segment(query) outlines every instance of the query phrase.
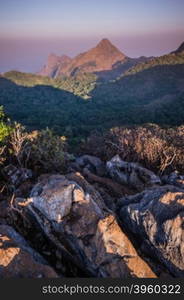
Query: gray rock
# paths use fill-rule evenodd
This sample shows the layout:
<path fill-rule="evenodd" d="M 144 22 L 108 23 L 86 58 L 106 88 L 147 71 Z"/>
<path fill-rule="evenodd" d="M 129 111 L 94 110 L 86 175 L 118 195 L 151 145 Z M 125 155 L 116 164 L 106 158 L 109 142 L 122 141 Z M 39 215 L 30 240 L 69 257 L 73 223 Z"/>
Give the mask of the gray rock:
<path fill-rule="evenodd" d="M 162 264 L 167 268 L 171 274 L 177 277 L 184 277 L 184 229 L 183 225 L 184 221 L 184 191 L 174 186 L 168 186 L 151 188 L 139 194 L 120 199 L 119 204 L 119 215 L 124 227 L 133 234 L 138 243 L 141 244 L 141 249 L 151 256 L 153 258 L 159 259 Z"/>
<path fill-rule="evenodd" d="M 80 189 L 76 184 L 71 181 L 65 180 L 63 176 L 55 177 L 51 175 L 48 182 L 44 186 L 42 182 L 39 183 L 32 189 L 29 200 L 33 202 L 34 207 L 40 210 L 50 221 L 54 221 L 59 222 L 65 216 L 69 214 L 71 207 L 75 189 Z"/>
<path fill-rule="evenodd" d="M 128 185 L 133 188 L 139 191 L 143 190 L 146 187 L 152 186 L 157 184 L 161 184 L 161 182 L 160 178 L 151 171 L 143 167 L 137 163 L 123 161 L 119 156 L 119 155 L 114 156 L 111 160 L 107 162 L 106 166 L 109 176 L 119 183 L 126 185 Z"/>
<path fill-rule="evenodd" d="M 84 168 L 88 168 L 91 172 L 96 174 L 100 176 L 103 176 L 105 173 L 105 164 L 97 157 L 89 155 L 84 155 L 82 156 L 77 158 L 75 162 L 78 167 L 82 169 Z"/>

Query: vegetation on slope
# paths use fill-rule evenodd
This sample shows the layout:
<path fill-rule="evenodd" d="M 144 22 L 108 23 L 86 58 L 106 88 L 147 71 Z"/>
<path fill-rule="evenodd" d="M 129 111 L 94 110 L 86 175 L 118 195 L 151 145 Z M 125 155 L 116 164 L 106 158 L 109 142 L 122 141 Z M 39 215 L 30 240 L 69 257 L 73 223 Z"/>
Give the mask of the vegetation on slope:
<path fill-rule="evenodd" d="M 183 160 L 184 162 L 184 125 L 173 128 L 163 128 L 154 124 L 146 124 L 143 126 L 128 126 L 112 128 L 103 133 L 99 131 L 90 135 L 87 139 L 82 141 L 78 146 L 77 153 L 81 153 L 97 156 L 104 160 L 110 160 L 114 155 L 119 154 L 122 159 L 128 161 L 140 162 L 145 167 L 158 173 L 168 173 L 177 170 L 183 173 L 184 169 Z M 1 142 L 0 162 L 4 166 L 11 164 L 21 167 L 31 168 L 36 175 L 49 172 L 57 172 L 62 173 L 66 170 L 68 163 L 74 159 L 73 155 L 69 154 L 68 139 L 64 136 L 59 136 L 55 134 L 49 128 L 39 131 L 35 131 L 28 133 L 22 125 L 18 123 L 11 123 L 9 121 L 4 121 L 4 125 L 9 129 Z M 73 152 L 76 150 L 69 148 Z"/>
<path fill-rule="evenodd" d="M 4 126 L 7 130 L 2 131 L 0 126 L 0 135 L 1 139 L 0 144 L 0 164 L 5 166 L 11 164 L 15 165 L 19 168 L 30 168 L 38 174 L 43 172 L 60 172 L 64 171 L 67 161 L 73 160 L 73 156 L 67 153 L 67 141 L 65 137 L 56 135 L 51 130 L 47 128 L 44 130 L 39 131 L 35 131 L 28 133 L 22 125 L 18 123 L 14 123 L 9 121 L 4 121 Z"/>
<path fill-rule="evenodd" d="M 7 113 L 15 120 L 25 125 L 30 129 L 43 129 L 47 127 L 52 128 L 59 134 L 63 134 L 69 137 L 84 137 L 94 130 L 104 130 L 116 126 L 128 124 L 140 124 L 150 122 L 165 125 L 170 125 L 174 126 L 182 124 L 184 117 L 184 100 L 183 81 L 184 65 L 176 65 L 174 66 L 160 66 L 140 72 L 132 76 L 128 76 L 112 83 L 98 85 L 90 94 L 91 98 L 86 100 L 67 91 L 53 86 L 43 85 L 36 85 L 29 87 L 16 84 L 4 77 L 0 79 L 0 104 L 3 105 Z M 70 85 L 69 78 L 64 82 Z"/>
<path fill-rule="evenodd" d="M 87 137 L 92 132 L 99 131 L 103 132 L 113 127 L 132 124 L 139 125 L 146 123 L 155 123 L 164 126 L 178 126 L 184 123 L 184 63 L 183 52 L 177 52 L 158 58 L 153 59 L 144 64 L 138 65 L 134 68 L 135 72 L 130 75 L 124 76 L 112 82 L 100 82 L 96 75 L 92 74 L 83 74 L 73 77 L 68 77 L 60 79 L 53 79 L 37 75 L 21 73 L 14 71 L 6 73 L 0 77 L 0 105 L 3 105 L 6 112 L 12 119 L 21 123 L 30 130 L 50 128 L 60 135 L 64 135 L 72 141 L 72 145 L 78 144 L 82 139 Z"/>
<path fill-rule="evenodd" d="M 136 65 L 137 66 L 134 66 L 125 72 L 124 76 L 131 75 L 135 74 L 144 70 L 152 68 L 156 66 L 169 65 L 171 65 L 184 64 L 184 54 L 183 52 L 179 53 L 181 52 L 177 53 L 173 53 L 169 54 L 159 57 L 155 57 L 150 60 L 147 61 Z"/>
<path fill-rule="evenodd" d="M 97 76 L 93 74 L 87 73 L 89 74 L 82 74 L 75 76 L 68 78 L 70 77 L 65 77 L 54 79 L 44 76 L 28 73 L 24 73 L 16 71 L 12 71 L 4 73 L 3 78 L 5 78 L 9 80 L 18 85 L 20 85 L 26 87 L 33 87 L 41 85 L 42 86 L 49 86 L 73 93 L 73 94 L 84 98 L 88 98 L 89 93 L 94 89 L 97 78 Z"/>

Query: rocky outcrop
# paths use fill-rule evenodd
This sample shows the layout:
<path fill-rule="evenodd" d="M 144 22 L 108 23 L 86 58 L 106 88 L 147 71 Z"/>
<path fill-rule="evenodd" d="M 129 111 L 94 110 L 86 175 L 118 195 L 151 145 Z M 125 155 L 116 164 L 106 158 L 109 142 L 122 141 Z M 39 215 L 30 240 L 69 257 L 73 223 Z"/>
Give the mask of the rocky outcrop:
<path fill-rule="evenodd" d="M 153 259 L 159 260 L 174 277 L 184 277 L 184 229 L 183 225 L 184 219 L 184 191 L 176 187 L 170 185 L 166 186 L 148 189 L 136 195 L 125 197 L 119 200 L 119 204 L 118 213 L 123 225 L 129 232 L 133 234 L 135 239 L 139 244 L 142 252 L 147 254 Z"/>
<path fill-rule="evenodd" d="M 130 186 L 131 187 L 136 190 L 141 191 L 147 187 L 149 187 L 157 184 L 161 184 L 161 182 L 160 178 L 151 171 L 143 167 L 137 163 L 123 161 L 119 156 L 119 155 L 114 156 L 111 160 L 107 162 L 107 169 L 109 176 L 119 183 Z"/>
<path fill-rule="evenodd" d="M 32 191 L 29 199 L 17 199 L 16 204 L 19 209 L 22 208 L 22 214 L 30 219 L 30 223 L 34 219 L 41 229 L 42 234 L 46 235 L 48 240 L 60 251 L 62 258 L 63 256 L 74 265 L 83 270 L 87 276 L 94 277 L 119 277 L 123 278 L 134 277 L 157 277 L 147 263 L 142 260 L 129 240 L 119 226 L 112 211 L 108 209 L 99 193 L 78 173 L 65 176 L 58 175 L 46 176 L 42 176 Z"/>
<path fill-rule="evenodd" d="M 13 195 L 9 197 L 7 202 L 4 197 L 7 192 L 2 194 L 0 205 L 0 277 L 53 277 L 57 276 L 72 277 L 116 277 L 127 278 L 131 277 L 148 278 L 165 276 L 184 277 L 184 193 L 183 182 L 184 176 L 176 172 L 161 177 L 161 179 L 152 172 L 136 163 L 122 161 L 118 155 L 106 164 L 97 157 L 89 155 L 84 155 L 77 158 L 67 166 L 69 174 L 63 175 L 58 174 L 54 175 L 46 174 L 39 177 L 36 185 L 31 178 L 32 174 L 29 170 L 15 167 L 10 165 L 2 170 L 3 176 L 9 181 L 9 187 L 13 189 Z M 11 227 L 6 226 L 6 224 L 13 226 L 17 232 Z M 35 250 L 28 245 L 26 239 Z M 2 186 L 2 192 L 6 189 Z M 52 267 L 48 265 L 47 260 Z"/>
<path fill-rule="evenodd" d="M 37 252 L 30 247 L 27 243 L 12 227 L 5 225 L 0 225 L 0 278 L 10 278 L 14 277 L 19 278 L 55 278 L 59 276 L 56 273 Z"/>
<path fill-rule="evenodd" d="M 54 54 L 50 54 L 48 57 L 47 63 L 38 74 L 44 76 L 52 77 L 53 78 L 59 75 L 59 71 L 60 73 L 63 67 L 64 68 L 70 63 L 71 59 L 71 58 L 65 55 L 59 56 L 58 56 Z"/>

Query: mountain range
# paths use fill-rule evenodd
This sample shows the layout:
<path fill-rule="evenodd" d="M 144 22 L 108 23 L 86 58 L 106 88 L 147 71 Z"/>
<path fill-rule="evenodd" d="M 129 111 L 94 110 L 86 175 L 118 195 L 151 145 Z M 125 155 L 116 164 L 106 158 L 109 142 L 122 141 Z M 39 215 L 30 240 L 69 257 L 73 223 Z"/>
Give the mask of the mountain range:
<path fill-rule="evenodd" d="M 143 56 L 136 59 L 130 58 L 123 53 L 107 39 L 102 39 L 97 45 L 97 46 L 85 52 L 78 55 L 72 59 L 65 55 L 59 56 L 53 54 L 49 54 L 47 62 L 40 72 L 38 72 L 39 75 L 48 76 L 52 78 L 58 78 L 64 76 L 72 76 L 76 75 L 80 73 L 93 73 L 97 74 L 100 78 L 109 79 L 114 79 L 130 68 L 138 63 L 145 62 L 151 59 Z"/>
<path fill-rule="evenodd" d="M 18 121 L 25 125 L 30 129 L 40 129 L 48 126 L 53 129 L 58 133 L 77 140 L 87 136 L 92 132 L 104 131 L 117 126 L 144 124 L 145 123 L 155 123 L 164 126 L 174 126 L 183 124 L 184 118 L 184 42 L 175 50 L 168 54 L 158 57 L 141 57 L 136 59 L 128 57 L 122 53 L 105 38 L 96 47 L 72 59 L 66 56 L 57 57 L 53 54 L 49 56 L 49 61 L 40 74 L 32 74 L 13 71 L 5 73 L 0 76 L 0 105 L 3 105 L 6 113 L 14 120 Z"/>

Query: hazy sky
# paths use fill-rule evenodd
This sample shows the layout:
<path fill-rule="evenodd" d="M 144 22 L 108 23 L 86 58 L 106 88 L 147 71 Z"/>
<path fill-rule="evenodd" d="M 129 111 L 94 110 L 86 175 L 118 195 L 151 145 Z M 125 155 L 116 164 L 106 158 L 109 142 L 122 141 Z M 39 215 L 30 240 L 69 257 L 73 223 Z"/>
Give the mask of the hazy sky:
<path fill-rule="evenodd" d="M 122 50 L 127 56 L 136 57 L 142 55 L 160 55 L 171 51 L 178 47 L 184 39 L 184 0 L 76 0 L 0 0 L 0 73 L 12 69 L 18 69 L 24 71 L 38 71 L 45 61 L 50 52 L 58 54 L 66 54 L 73 56 L 92 47 L 103 38 L 108 38 Z"/>

